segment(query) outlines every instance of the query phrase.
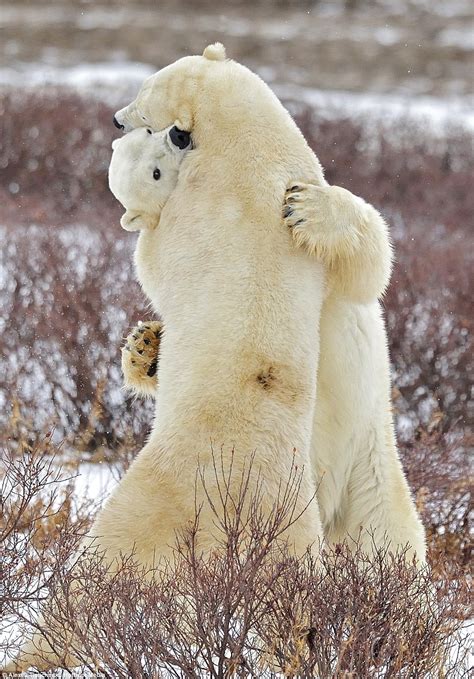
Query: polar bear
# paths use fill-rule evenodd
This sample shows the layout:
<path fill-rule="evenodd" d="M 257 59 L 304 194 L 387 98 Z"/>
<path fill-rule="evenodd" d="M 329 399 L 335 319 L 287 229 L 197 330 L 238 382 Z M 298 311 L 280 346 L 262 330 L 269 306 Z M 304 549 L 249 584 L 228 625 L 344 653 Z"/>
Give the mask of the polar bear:
<path fill-rule="evenodd" d="M 369 548 L 388 543 L 392 549 L 407 545 L 421 564 L 425 561 L 425 535 L 398 457 L 393 425 L 389 361 L 385 326 L 379 302 L 391 274 L 391 249 L 384 222 L 373 207 L 341 188 L 326 185 L 319 162 L 313 159 L 314 173 L 308 172 L 309 151 L 277 100 L 259 78 L 240 65 L 226 59 L 222 45 L 208 46 L 202 57 L 185 57 L 146 80 L 135 101 L 115 114 L 114 123 L 125 131 L 147 125 L 159 130 L 173 123 L 192 133 L 196 148 L 195 170 L 179 171 L 185 186 L 192 192 L 197 206 L 202 205 L 203 176 L 212 177 L 216 206 L 220 190 L 227 196 L 239 197 L 240 205 L 257 221 L 275 213 L 279 195 L 283 195 L 285 181 L 290 181 L 283 216 L 297 250 L 303 251 L 318 269 L 323 262 L 326 275 L 323 305 L 319 291 L 311 302 L 313 311 L 322 305 L 321 323 L 313 326 L 309 336 L 322 344 L 318 372 L 318 400 L 314 410 L 309 454 L 324 533 L 330 543 L 353 537 Z M 137 248 L 136 265 L 144 290 L 160 311 L 158 290 L 153 275 L 152 249 L 142 241 Z M 292 338 L 301 308 L 295 307 L 287 331 Z M 167 218 L 178 223 L 179 205 L 173 200 Z M 233 224 L 238 223 L 233 210 L 224 211 L 220 211 Z M 204 162 L 216 160 L 211 172 Z M 155 248 L 155 273 L 160 272 Z M 227 168 L 226 157 L 233 160 L 232 168 Z M 243 168 L 251 170 L 250 181 Z"/>
<path fill-rule="evenodd" d="M 300 554 L 323 536 L 309 454 L 316 393 L 319 316 L 325 288 L 324 266 L 297 247 L 281 216 L 283 194 L 294 175 L 325 185 L 320 164 L 291 117 L 260 78 L 239 65 L 221 59 L 220 49 L 211 47 L 200 57 L 190 57 L 168 68 L 166 101 L 175 106 L 171 99 L 178 97 L 184 104 L 148 126 L 142 116 L 138 126 L 155 131 L 173 127 L 185 133 L 192 131 L 193 149 L 181 160 L 176 186 L 160 212 L 159 223 L 144 219 L 134 258 L 140 283 L 164 323 L 160 343 L 160 387 L 156 394 L 156 413 L 150 438 L 95 521 L 91 534 L 111 558 L 122 552 L 132 552 L 145 565 L 171 554 L 176 532 L 194 520 L 196 504 L 202 502 L 200 544 L 205 551 L 216 545 L 211 509 L 199 484 L 195 495 L 196 470 L 202 468 L 208 495 L 217 501 L 219 491 L 212 467 L 214 452 L 227 470 L 232 465 L 236 484 L 253 458 L 249 496 L 263 483 L 263 511 L 269 514 L 296 464 L 303 472 L 296 510 L 299 519 L 284 533 L 292 551 Z M 126 224 L 139 225 L 141 217 L 135 214 Z M 242 92 L 249 99 L 242 107 Z"/>

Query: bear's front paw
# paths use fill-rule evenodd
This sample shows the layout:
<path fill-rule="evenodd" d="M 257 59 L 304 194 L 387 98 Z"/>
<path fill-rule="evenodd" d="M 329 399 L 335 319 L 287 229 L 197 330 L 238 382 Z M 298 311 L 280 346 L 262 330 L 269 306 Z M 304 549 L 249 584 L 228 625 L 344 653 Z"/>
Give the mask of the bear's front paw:
<path fill-rule="evenodd" d="M 286 226 L 290 229 L 297 244 L 328 263 L 332 262 L 336 256 L 347 253 L 357 247 L 359 239 L 358 225 L 361 217 L 360 211 L 363 202 L 344 189 L 334 186 L 317 186 L 313 184 L 298 182 L 290 185 L 286 192 L 283 207 L 283 220 Z"/>
<path fill-rule="evenodd" d="M 318 187 L 309 184 L 299 183 L 292 183 L 286 191 L 283 206 L 283 216 L 284 222 L 288 228 L 292 229 L 296 226 L 302 224 L 312 218 L 312 214 L 317 203 L 318 194 L 314 195 Z"/>
<path fill-rule="evenodd" d="M 137 394 L 144 395 L 154 395 L 157 387 L 157 375 L 159 346 L 163 325 L 158 321 L 151 321 L 143 323 L 139 323 L 126 338 L 125 344 L 122 348 L 122 369 L 124 377 L 124 386 Z"/>

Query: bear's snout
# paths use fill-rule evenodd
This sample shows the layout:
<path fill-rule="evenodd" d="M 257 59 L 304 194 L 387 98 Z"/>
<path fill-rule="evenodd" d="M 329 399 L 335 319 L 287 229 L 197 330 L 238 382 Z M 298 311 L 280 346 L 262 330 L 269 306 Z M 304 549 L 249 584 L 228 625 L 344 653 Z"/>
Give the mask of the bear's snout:
<path fill-rule="evenodd" d="M 190 133 L 185 131 L 181 130 L 174 125 L 169 132 L 169 136 L 172 144 L 182 150 L 186 148 L 190 145 L 191 141 L 191 137 Z"/>
<path fill-rule="evenodd" d="M 124 125 L 120 124 L 114 114 L 113 121 L 113 123 L 115 127 L 121 130 L 124 130 Z"/>

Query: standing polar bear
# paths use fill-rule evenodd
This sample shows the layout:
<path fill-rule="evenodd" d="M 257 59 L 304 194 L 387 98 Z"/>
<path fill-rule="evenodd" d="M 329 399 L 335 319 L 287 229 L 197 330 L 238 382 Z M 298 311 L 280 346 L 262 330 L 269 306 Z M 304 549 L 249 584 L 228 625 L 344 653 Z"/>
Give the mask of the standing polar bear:
<path fill-rule="evenodd" d="M 290 178 L 298 176 L 324 184 L 321 166 L 292 119 L 271 91 L 259 78 L 238 64 L 224 61 L 222 47 L 209 47 L 203 56 L 186 58 L 159 72 L 165 111 L 159 102 L 149 102 L 162 116 L 147 125 L 147 106 L 134 111 L 136 126 L 158 131 L 172 126 L 184 132 L 192 132 L 193 145 L 180 164 L 176 186 L 161 211 L 158 226 L 141 229 L 136 252 L 137 271 L 144 290 L 164 321 L 160 347 L 160 387 L 156 395 L 156 412 L 151 436 L 96 520 L 91 533 L 110 557 L 132 551 L 146 565 L 172 553 L 176 532 L 195 519 L 196 501 L 200 509 L 200 547 L 206 551 L 216 545 L 212 511 L 204 492 L 218 505 L 219 490 L 213 469 L 213 450 L 227 472 L 232 465 L 235 491 L 252 458 L 249 497 L 262 485 L 263 512 L 269 514 L 297 464 L 302 473 L 295 515 L 299 517 L 284 534 L 292 550 L 300 555 L 323 534 L 311 470 L 310 445 L 316 395 L 319 317 L 326 283 L 323 265 L 295 246 L 292 235 L 281 222 L 282 198 Z M 195 494 L 197 468 L 203 470 L 206 491 L 198 482 Z M 152 94 L 157 80 L 147 83 Z M 128 140 L 122 139 L 116 153 Z"/>
<path fill-rule="evenodd" d="M 129 552 L 146 567 L 172 554 L 177 532 L 194 523 L 199 506 L 199 550 L 213 550 L 222 536 L 214 525 L 211 502 L 219 508 L 220 485 L 212 467 L 216 456 L 226 478 L 232 469 L 229 492 L 236 498 L 240 480 L 248 479 L 248 498 L 261 491 L 263 514 L 270 514 L 294 472 L 295 463 L 302 472 L 293 514 L 295 520 L 284 535 L 291 550 L 300 555 L 323 534 L 316 494 L 316 482 L 310 471 L 310 446 L 315 404 L 319 342 L 318 329 L 325 282 L 324 266 L 295 245 L 291 234 L 281 221 L 282 197 L 291 177 L 314 178 L 324 186 L 322 169 L 291 117 L 261 80 L 242 66 L 224 61 L 222 48 L 208 48 L 203 56 L 186 58 L 158 73 L 169 110 L 162 110 L 162 117 L 147 125 L 147 110 L 134 111 L 136 126 L 158 131 L 172 126 L 192 134 L 194 148 L 181 161 L 176 186 L 161 211 L 158 226 L 134 214 L 123 224 L 132 228 L 142 222 L 136 253 L 136 265 L 143 288 L 163 320 L 164 328 L 160 344 L 160 386 L 156 396 L 156 412 L 150 437 L 93 523 L 90 536 L 109 559 Z M 14 665 L 18 668 L 41 662 L 37 649 L 53 664 L 58 657 L 36 634 Z M 205 484 L 195 481 L 199 468 Z"/>
<path fill-rule="evenodd" d="M 313 410 L 309 454 L 320 514 L 308 523 L 315 528 L 321 519 L 325 537 L 333 542 L 352 536 L 368 548 L 388 542 L 393 549 L 408 544 L 421 563 L 425 558 L 425 536 L 403 473 L 396 446 L 391 409 L 389 363 L 385 327 L 378 299 L 382 295 L 390 277 L 391 251 L 385 224 L 373 207 L 341 188 L 328 186 L 317 161 L 286 111 L 258 77 L 240 65 L 226 59 L 222 45 L 207 47 L 202 57 L 186 57 L 146 80 L 135 101 L 115 115 L 116 124 L 126 131 L 146 125 L 158 130 L 172 124 L 193 134 L 195 149 L 180 169 L 177 189 L 164 209 L 158 232 L 173 223 L 175 234 L 182 236 L 183 225 L 190 231 L 190 243 L 201 240 L 200 226 L 204 215 L 212 214 L 211 238 L 220 259 L 220 271 L 214 280 L 218 291 L 206 284 L 206 260 L 195 284 L 204 285 L 209 314 L 194 354 L 208 351 L 208 366 L 226 340 L 212 328 L 238 323 L 249 300 L 243 286 L 236 286 L 244 301 L 234 307 L 227 287 L 233 265 L 238 276 L 250 264 L 257 227 L 269 249 L 256 248 L 253 254 L 260 256 L 258 266 L 261 305 L 246 308 L 263 312 L 245 316 L 255 357 L 271 342 L 281 342 L 281 363 L 295 370 L 293 378 L 303 391 L 309 384 L 300 371 L 313 361 L 321 343 L 316 406 Z M 324 291 L 319 280 L 309 307 L 296 303 L 292 309 L 280 304 L 277 291 L 284 279 L 274 273 L 280 267 L 273 254 L 284 234 L 277 220 L 277 208 L 288 185 L 283 219 L 292 238 L 291 254 L 305 253 L 307 259 L 294 262 L 305 277 L 309 261 L 319 275 L 324 262 L 326 277 Z M 161 289 L 164 262 L 158 252 L 159 233 L 142 233 L 137 247 L 136 266 L 140 283 L 165 321 L 165 333 L 160 352 L 160 388 L 157 392 L 157 418 L 161 414 L 167 385 L 166 350 L 173 351 Z M 281 462 L 281 452 L 290 441 L 299 410 L 281 409 L 274 399 L 291 372 L 280 373 L 271 360 L 262 374 L 265 387 L 266 417 L 254 421 L 256 450 L 265 439 L 269 421 L 280 424 L 286 435 L 277 439 L 283 444 L 274 458 L 274 469 L 280 478 L 289 470 Z M 132 351 L 123 360 L 129 376 L 136 375 L 135 389 L 154 394 L 155 375 L 141 377 L 131 365 Z M 243 344 L 236 349 L 237 364 L 244 374 L 251 372 L 252 362 Z M 308 537 L 297 525 L 295 544 L 304 545 Z M 301 462 L 307 463 L 305 447 L 298 446 Z M 191 325 L 196 309 L 187 299 Z M 129 350 L 144 337 L 136 334 L 129 344 Z M 213 380 L 208 380 L 205 393 L 214 390 Z M 300 336 L 303 326 L 310 329 L 305 339 Z M 300 351 L 306 346 L 309 352 L 303 361 Z M 241 248 L 232 255 L 232 240 Z M 314 316 L 322 308 L 320 326 Z M 219 307 L 211 301 L 217 292 Z M 249 225 L 252 237 L 246 240 Z M 304 293 L 294 296 L 303 301 Z"/>

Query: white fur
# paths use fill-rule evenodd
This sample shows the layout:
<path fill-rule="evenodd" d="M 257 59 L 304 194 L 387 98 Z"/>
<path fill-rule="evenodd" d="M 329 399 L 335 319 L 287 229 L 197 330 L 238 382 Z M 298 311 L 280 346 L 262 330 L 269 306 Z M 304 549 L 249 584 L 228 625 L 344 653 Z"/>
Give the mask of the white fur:
<path fill-rule="evenodd" d="M 131 231 L 137 231 L 146 228 L 155 228 L 159 220 L 162 208 L 176 185 L 179 167 L 188 149 L 179 149 L 170 141 L 169 132 L 170 128 L 160 132 L 154 132 L 149 128 L 141 127 L 119 139 L 114 140 L 112 146 L 113 152 L 109 168 L 109 186 L 111 191 L 127 210 L 121 220 L 122 228 Z M 154 177 L 153 172 L 158 169 L 162 175 L 157 181 Z"/>
<path fill-rule="evenodd" d="M 328 293 L 322 308 L 320 328 L 320 357 L 318 375 L 318 389 L 311 449 L 311 455 L 318 486 L 318 499 L 325 536 L 330 542 L 339 542 L 349 537 L 362 543 L 368 550 L 388 542 L 392 549 L 409 545 L 409 551 L 422 564 L 426 556 L 425 533 L 417 512 L 399 459 L 393 425 L 389 360 L 385 326 L 379 302 L 388 284 L 391 272 L 392 250 L 385 222 L 372 206 L 341 187 L 324 187 L 299 182 L 286 193 L 285 208 L 292 211 L 285 218 L 286 225 L 292 229 L 296 243 L 311 255 L 325 262 L 328 273 Z"/>
<path fill-rule="evenodd" d="M 319 162 L 285 109 L 258 76 L 238 64 L 221 58 L 222 51 L 214 47 L 206 56 L 184 58 L 149 79 L 133 105 L 117 118 L 129 128 L 146 125 L 157 131 L 173 124 L 192 132 L 194 148 L 181 163 L 177 187 L 162 210 L 158 228 L 141 230 L 135 258 L 140 283 L 163 320 L 156 413 L 151 437 L 96 521 L 93 532 L 110 555 L 134 549 L 144 564 L 170 551 L 176 531 L 192 520 L 195 510 L 194 489 L 197 464 L 206 465 L 208 490 L 213 497 L 217 492 L 210 468 L 211 445 L 227 466 L 233 450 L 236 478 L 254 452 L 253 487 L 261 471 L 265 486 L 265 511 L 269 512 L 289 474 L 294 460 L 304 472 L 298 508 L 302 508 L 316 492 L 309 454 L 316 390 L 319 315 L 324 293 L 324 268 L 299 249 L 281 219 L 282 197 L 290 177 L 324 181 Z M 316 500 L 285 536 L 299 554 L 323 535 Z M 214 544 L 211 516 L 205 503 L 201 516 L 203 549 Z"/>
<path fill-rule="evenodd" d="M 328 273 L 328 285 L 331 290 L 346 298 L 359 303 L 373 302 L 382 296 L 389 282 L 392 262 L 392 249 L 386 223 L 377 211 L 370 205 L 347 190 L 337 186 L 321 186 L 299 182 L 297 186 L 290 187 L 285 199 L 285 207 L 290 214 L 285 213 L 285 223 L 292 229 L 296 243 L 325 263 Z"/>
<path fill-rule="evenodd" d="M 425 534 L 410 493 L 397 451 L 392 415 L 390 374 L 385 325 L 379 302 L 388 284 L 391 272 L 392 250 L 385 221 L 373 207 L 344 189 L 294 182 L 285 197 L 286 223 L 293 231 L 296 243 L 311 255 L 325 262 L 328 273 L 328 293 L 322 308 L 320 327 L 320 357 L 318 375 L 318 389 L 311 449 L 312 462 L 318 485 L 318 501 L 326 539 L 334 543 L 349 538 L 360 541 L 369 551 L 388 542 L 392 550 L 410 544 L 409 553 L 414 554 L 421 564 L 425 559 Z"/>
<path fill-rule="evenodd" d="M 312 458 L 318 481 L 318 499 L 325 535 L 330 542 L 339 542 L 348 537 L 360 540 L 369 552 L 373 545 L 380 546 L 388 541 L 392 549 L 410 544 L 410 552 L 422 564 L 425 559 L 425 535 L 406 481 L 397 451 L 393 424 L 389 362 L 385 325 L 379 303 L 355 304 L 334 293 L 326 299 L 322 311 L 320 329 L 320 359 L 318 375 L 318 392 L 312 444 Z"/>

